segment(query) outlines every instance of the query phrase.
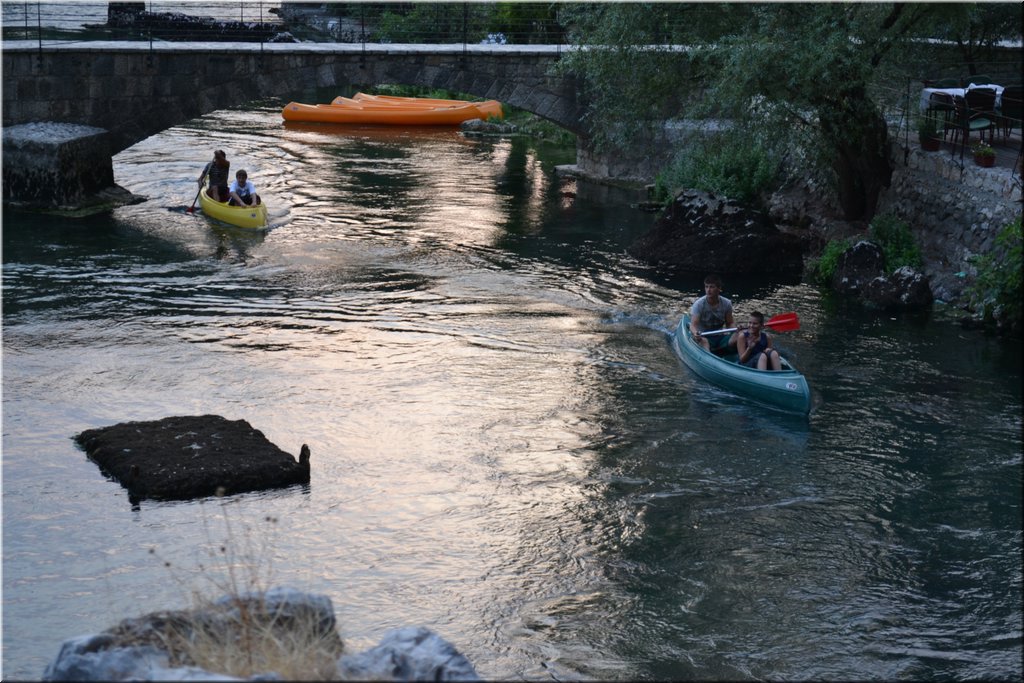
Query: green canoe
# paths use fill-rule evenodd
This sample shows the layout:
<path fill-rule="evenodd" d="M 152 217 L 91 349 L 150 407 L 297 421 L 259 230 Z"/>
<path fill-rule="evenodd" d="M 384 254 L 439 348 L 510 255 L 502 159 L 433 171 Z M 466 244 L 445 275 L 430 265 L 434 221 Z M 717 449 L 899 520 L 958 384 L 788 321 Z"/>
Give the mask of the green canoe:
<path fill-rule="evenodd" d="M 672 338 L 672 346 L 677 355 L 698 375 L 708 381 L 740 395 L 787 411 L 806 414 L 810 411 L 811 401 L 810 390 L 804 376 L 782 357 L 782 369 L 778 371 L 762 371 L 737 364 L 737 357 L 734 352 L 722 358 L 706 350 L 692 339 L 689 330 L 689 316 L 684 314 Z"/>

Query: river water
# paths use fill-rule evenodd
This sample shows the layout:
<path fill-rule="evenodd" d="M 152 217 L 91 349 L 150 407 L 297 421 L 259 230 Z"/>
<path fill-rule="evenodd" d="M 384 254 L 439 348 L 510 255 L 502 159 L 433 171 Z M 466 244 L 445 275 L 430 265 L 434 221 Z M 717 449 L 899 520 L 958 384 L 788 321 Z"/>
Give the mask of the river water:
<path fill-rule="evenodd" d="M 573 151 L 521 139 L 472 139 L 451 131 L 362 130 L 281 124 L 278 102 L 204 117 L 144 141 L 114 159 L 117 182 L 150 201 L 78 221 L 6 213 L 3 226 L 3 676 L 37 679 L 64 639 L 104 629 L 123 617 L 187 605 L 192 590 L 212 595 L 231 582 L 289 585 L 331 596 L 349 649 L 362 651 L 396 626 L 425 625 L 449 640 L 489 679 L 1017 679 L 1022 673 L 1021 344 L 961 330 L 948 316 L 887 316 L 842 309 L 809 287 L 725 283 L 740 313 L 797 311 L 803 326 L 778 341 L 815 390 L 815 409 L 808 419 L 782 415 L 707 385 L 673 356 L 667 335 L 701 289 L 700 279 L 675 278 L 635 263 L 623 251 L 654 219 L 630 207 L 631 196 L 556 178 L 554 165 L 571 162 Z M 245 419 L 293 455 L 310 444 L 313 477 L 309 487 L 201 501 L 133 505 L 71 441 L 84 428 L 205 412 Z M 233 169 L 246 167 L 271 209 L 272 229 L 254 235 L 187 213 L 201 166 L 216 147 L 227 150 Z"/>

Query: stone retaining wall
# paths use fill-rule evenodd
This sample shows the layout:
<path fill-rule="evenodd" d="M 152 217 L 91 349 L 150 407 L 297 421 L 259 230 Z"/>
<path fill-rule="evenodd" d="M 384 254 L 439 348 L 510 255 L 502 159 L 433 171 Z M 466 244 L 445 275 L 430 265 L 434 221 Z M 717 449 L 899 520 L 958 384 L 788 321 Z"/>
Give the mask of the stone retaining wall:
<path fill-rule="evenodd" d="M 909 224 L 926 261 L 924 270 L 931 282 L 936 298 L 947 302 L 956 300 L 974 272 L 970 262 L 970 257 L 991 251 L 996 236 L 1003 227 L 1021 215 L 1021 177 L 1008 168 L 983 168 L 975 165 L 969 153 L 965 155 L 963 170 L 959 165 L 959 155 L 952 157 L 949 151 L 929 152 L 911 148 L 905 162 L 897 157 L 891 186 L 881 197 L 877 212 L 892 214 Z"/>

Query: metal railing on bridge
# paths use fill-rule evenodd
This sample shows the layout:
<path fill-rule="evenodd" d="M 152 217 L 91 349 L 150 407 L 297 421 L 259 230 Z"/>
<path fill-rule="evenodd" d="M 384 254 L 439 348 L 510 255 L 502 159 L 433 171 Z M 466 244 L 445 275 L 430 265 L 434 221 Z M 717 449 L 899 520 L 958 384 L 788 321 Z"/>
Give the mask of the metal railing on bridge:
<path fill-rule="evenodd" d="M 316 4 L 255 1 L 236 2 L 2 2 L 3 40 L 31 40 L 41 48 L 49 42 L 88 41 L 164 41 L 329 42 L 375 44 L 528 44 L 564 45 L 567 36 L 557 20 L 557 7 L 552 3 L 488 2 L 438 3 L 381 3 L 349 2 Z"/>

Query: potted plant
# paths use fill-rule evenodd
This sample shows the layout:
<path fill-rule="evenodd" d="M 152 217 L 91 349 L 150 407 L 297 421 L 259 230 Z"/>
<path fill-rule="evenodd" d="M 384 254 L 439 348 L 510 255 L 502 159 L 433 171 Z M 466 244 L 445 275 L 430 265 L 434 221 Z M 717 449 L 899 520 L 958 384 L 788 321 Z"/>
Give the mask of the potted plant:
<path fill-rule="evenodd" d="M 917 130 L 922 149 L 926 151 L 938 151 L 941 146 L 941 137 L 937 130 L 937 121 L 933 118 L 929 116 L 918 118 Z"/>
<path fill-rule="evenodd" d="M 974 160 L 977 165 L 984 167 L 992 167 L 995 163 L 995 151 L 991 146 L 986 144 L 983 142 L 979 142 L 973 149 Z"/>

